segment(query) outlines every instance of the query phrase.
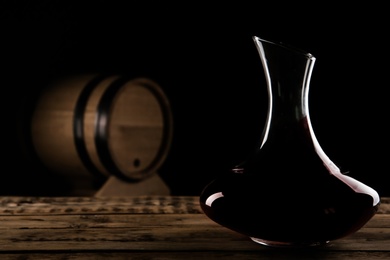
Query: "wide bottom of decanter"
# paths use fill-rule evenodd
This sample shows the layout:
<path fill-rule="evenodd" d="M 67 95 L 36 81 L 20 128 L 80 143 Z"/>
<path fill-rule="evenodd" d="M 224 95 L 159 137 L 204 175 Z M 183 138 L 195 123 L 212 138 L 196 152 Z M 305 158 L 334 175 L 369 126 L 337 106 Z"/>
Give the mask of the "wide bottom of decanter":
<path fill-rule="evenodd" d="M 271 247 L 277 247 L 294 248 L 313 247 L 323 246 L 329 243 L 331 241 L 320 241 L 312 242 L 314 241 L 308 242 L 288 242 L 274 241 L 268 240 L 252 237 L 250 237 L 251 240 L 261 245 Z"/>
<path fill-rule="evenodd" d="M 304 181 L 297 182 L 290 178 L 287 182 L 278 182 L 270 177 L 264 179 L 258 175 L 234 174 L 224 176 L 215 180 L 205 187 L 200 197 L 200 205 L 204 213 L 215 222 L 225 227 L 251 238 L 256 243 L 272 247 L 311 247 L 323 245 L 329 242 L 352 234 L 364 226 L 376 213 L 379 205 L 375 193 L 357 193 L 349 186 L 338 178 L 332 175 L 318 175 L 319 183 L 314 179 L 309 182 L 310 186 Z"/>

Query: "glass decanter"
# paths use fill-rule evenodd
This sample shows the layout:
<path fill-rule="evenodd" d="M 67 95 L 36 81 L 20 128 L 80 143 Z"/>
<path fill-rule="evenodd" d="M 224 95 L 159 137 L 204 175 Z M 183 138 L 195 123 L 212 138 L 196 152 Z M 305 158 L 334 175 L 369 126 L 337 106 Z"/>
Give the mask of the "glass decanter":
<path fill-rule="evenodd" d="M 321 245 L 354 233 L 364 226 L 376 213 L 380 204 L 380 197 L 374 189 L 343 173 L 339 169 L 323 151 L 314 133 L 309 114 L 309 86 L 315 59 L 311 54 L 284 44 L 272 42 L 254 36 L 253 39 L 260 57 L 265 75 L 268 94 L 268 112 L 258 149 L 252 156 L 229 171 L 217 177 L 205 187 L 199 197 L 202 210 L 212 220 L 220 225 L 247 236 L 257 243 L 268 246 L 300 247 Z"/>

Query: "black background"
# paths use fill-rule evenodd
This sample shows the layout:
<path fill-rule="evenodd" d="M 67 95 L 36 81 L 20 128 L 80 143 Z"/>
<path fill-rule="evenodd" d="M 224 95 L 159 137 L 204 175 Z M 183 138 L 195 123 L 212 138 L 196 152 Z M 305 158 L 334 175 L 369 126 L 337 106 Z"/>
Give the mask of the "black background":
<path fill-rule="evenodd" d="M 196 195 L 218 173 L 245 159 L 255 148 L 265 120 L 266 96 L 262 66 L 251 36 L 255 35 L 265 39 L 284 42 L 311 53 L 317 58 L 310 87 L 310 113 L 314 130 L 321 145 L 329 157 L 344 170 L 350 170 L 349 174 L 376 189 L 382 196 L 390 195 L 388 161 L 389 128 L 388 123 L 389 56 L 388 41 L 388 21 L 384 6 L 353 5 L 341 7 L 337 5 L 304 5 L 260 2 L 211 5 L 204 3 L 133 1 L 99 1 L 1 1 L 1 24 L 1 124 L 1 195 L 59 195 L 65 190 L 60 181 L 44 171 L 29 152 L 28 143 L 29 117 L 36 97 L 51 79 L 78 72 L 120 73 L 149 77 L 157 81 L 169 98 L 174 116 L 174 136 L 170 153 L 159 172 L 175 195 Z"/>

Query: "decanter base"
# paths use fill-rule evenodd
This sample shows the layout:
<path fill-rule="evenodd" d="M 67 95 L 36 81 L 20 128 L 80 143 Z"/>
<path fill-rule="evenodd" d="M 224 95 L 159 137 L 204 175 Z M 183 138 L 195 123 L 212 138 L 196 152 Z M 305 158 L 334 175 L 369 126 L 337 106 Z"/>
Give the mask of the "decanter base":
<path fill-rule="evenodd" d="M 281 247 L 294 248 L 309 247 L 313 247 L 322 246 L 327 244 L 331 241 L 327 241 L 309 242 L 308 243 L 302 242 L 288 242 L 272 241 L 261 239 L 253 237 L 250 237 L 251 240 L 259 244 L 270 247 Z"/>

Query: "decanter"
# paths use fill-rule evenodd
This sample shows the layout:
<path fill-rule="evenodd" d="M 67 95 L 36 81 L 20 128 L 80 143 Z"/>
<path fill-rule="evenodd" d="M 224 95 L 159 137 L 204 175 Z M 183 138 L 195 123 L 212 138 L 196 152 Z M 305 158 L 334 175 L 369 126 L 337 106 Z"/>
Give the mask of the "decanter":
<path fill-rule="evenodd" d="M 251 156 L 233 168 L 219 175 L 204 188 L 199 197 L 201 207 L 205 215 L 220 225 L 244 235 L 259 244 L 272 247 L 304 247 L 324 245 L 331 241 L 353 234 L 363 227 L 376 213 L 380 204 L 379 194 L 372 188 L 340 171 L 339 167 L 330 159 L 321 147 L 315 135 L 309 116 L 309 88 L 315 57 L 311 54 L 286 44 L 269 41 L 253 35 L 253 40 L 262 63 L 268 94 L 268 109 L 267 116 L 257 149 Z"/>

